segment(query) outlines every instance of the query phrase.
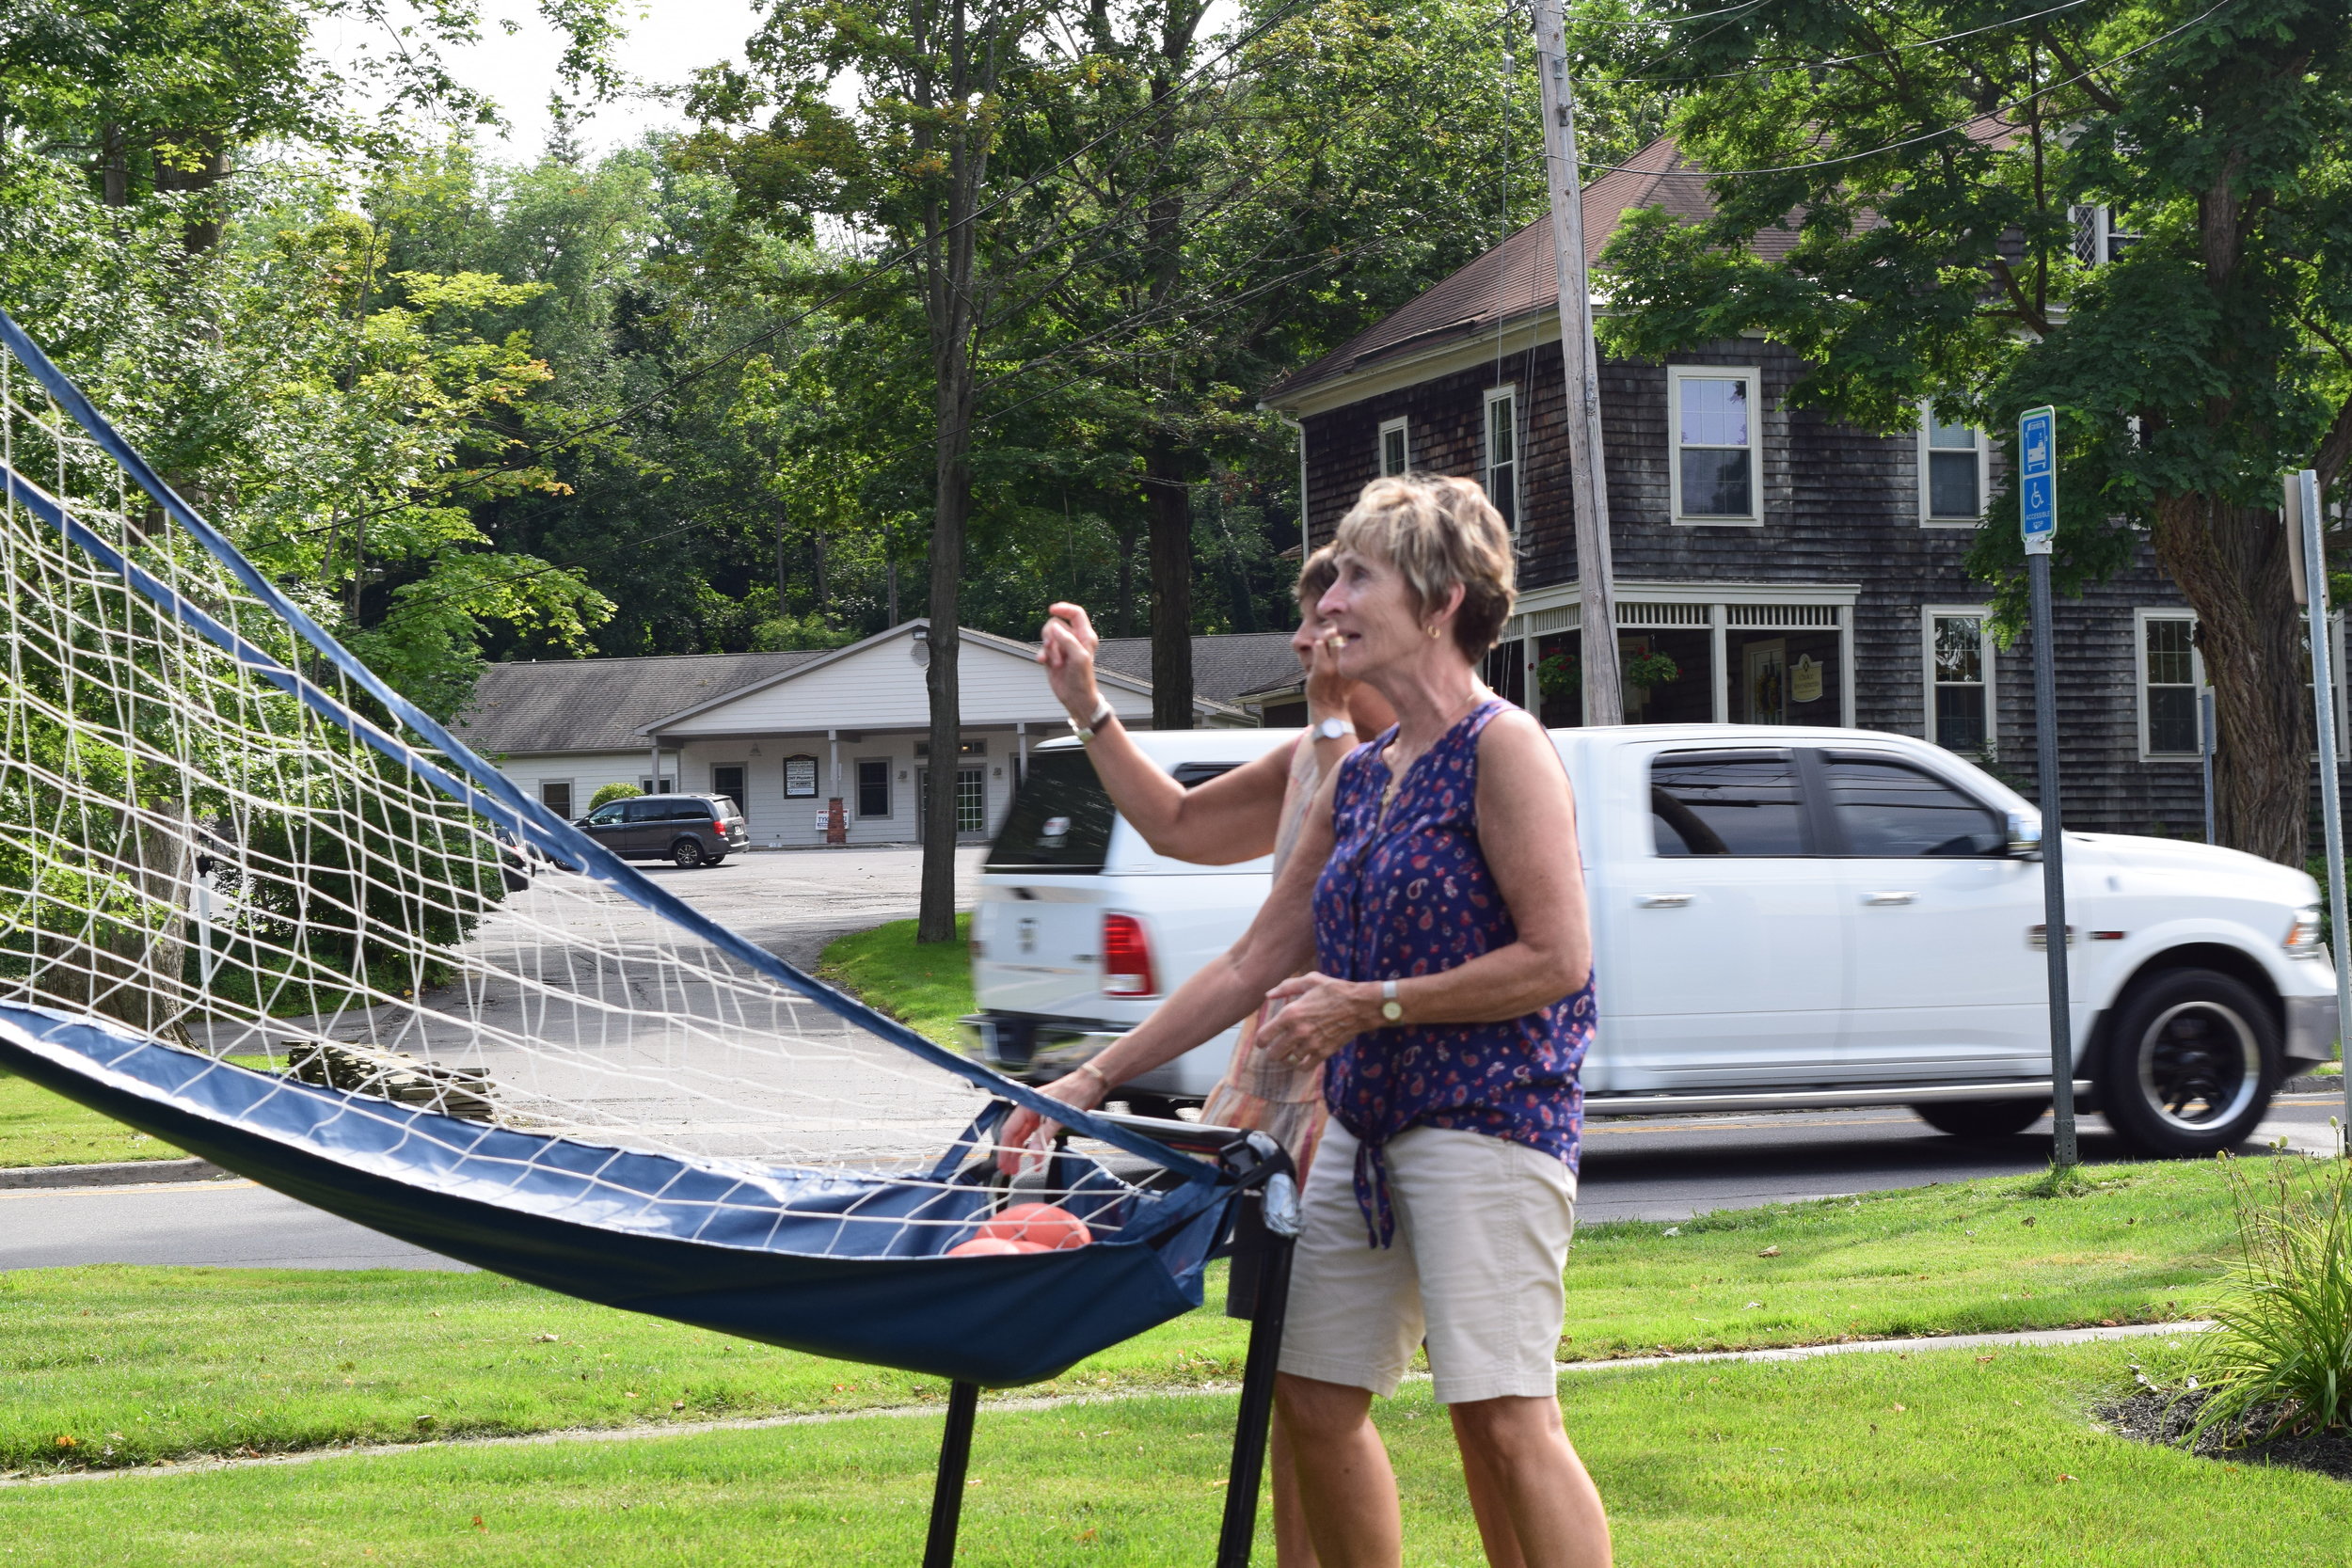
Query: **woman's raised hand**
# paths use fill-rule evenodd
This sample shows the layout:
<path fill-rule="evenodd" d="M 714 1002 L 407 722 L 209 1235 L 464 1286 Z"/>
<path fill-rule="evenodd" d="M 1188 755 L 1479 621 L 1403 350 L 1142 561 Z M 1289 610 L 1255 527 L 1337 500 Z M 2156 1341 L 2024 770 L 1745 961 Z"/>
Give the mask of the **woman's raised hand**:
<path fill-rule="evenodd" d="M 1048 608 L 1048 617 L 1041 630 L 1038 661 L 1046 668 L 1050 688 L 1074 721 L 1083 723 L 1091 719 L 1101 702 L 1094 676 L 1095 654 L 1100 641 L 1083 606 L 1058 601 Z"/>
<path fill-rule="evenodd" d="M 999 1134 L 998 1169 L 1009 1175 L 1018 1175 L 1024 1164 L 1046 1148 L 1058 1126 L 1030 1109 L 1015 1107 Z M 1091 1110 L 1101 1104 L 1108 1089 L 1099 1071 L 1091 1069 L 1090 1064 L 1039 1088 L 1042 1095 L 1080 1110 Z"/>
<path fill-rule="evenodd" d="M 1283 981 L 1267 993 L 1268 1003 L 1279 1005 L 1273 1017 L 1261 1027 L 1256 1036 L 1257 1048 L 1290 1065 L 1302 1066 L 1327 1059 L 1353 1038 L 1380 1025 L 1376 987 L 1311 972 Z"/>

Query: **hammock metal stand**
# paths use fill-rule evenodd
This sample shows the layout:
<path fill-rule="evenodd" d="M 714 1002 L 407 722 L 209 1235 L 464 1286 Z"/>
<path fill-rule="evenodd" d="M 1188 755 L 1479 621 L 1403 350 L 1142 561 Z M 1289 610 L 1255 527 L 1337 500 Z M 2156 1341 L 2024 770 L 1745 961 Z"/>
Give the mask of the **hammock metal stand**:
<path fill-rule="evenodd" d="M 1099 1117 L 1186 1152 L 1215 1157 L 1239 1185 L 1231 1244 L 1227 1315 L 1251 1323 L 1215 1568 L 1249 1568 L 1298 1218 L 1296 1176 L 1288 1155 L 1264 1135 L 1226 1128 L 1097 1112 Z M 953 1568 L 979 1393 L 977 1383 L 952 1382 L 922 1568 Z"/>

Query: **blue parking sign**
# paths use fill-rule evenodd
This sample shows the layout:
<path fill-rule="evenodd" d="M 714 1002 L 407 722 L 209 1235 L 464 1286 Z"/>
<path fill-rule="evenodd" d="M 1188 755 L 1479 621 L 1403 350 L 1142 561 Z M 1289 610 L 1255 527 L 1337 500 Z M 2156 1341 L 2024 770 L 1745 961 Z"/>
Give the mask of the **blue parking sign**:
<path fill-rule="evenodd" d="M 2055 440 L 2055 409 L 2045 406 L 2024 412 L 2019 422 L 2021 531 L 2026 553 L 2049 554 L 2057 527 Z"/>

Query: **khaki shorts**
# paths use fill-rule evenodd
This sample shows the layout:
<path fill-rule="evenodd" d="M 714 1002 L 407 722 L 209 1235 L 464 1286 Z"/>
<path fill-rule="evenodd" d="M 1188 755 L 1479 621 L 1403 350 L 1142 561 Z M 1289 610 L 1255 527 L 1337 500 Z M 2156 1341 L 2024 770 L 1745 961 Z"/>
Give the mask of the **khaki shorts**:
<path fill-rule="evenodd" d="M 1297 1245 L 1279 1368 L 1295 1375 L 1392 1395 L 1424 1339 L 1438 1402 L 1467 1402 L 1505 1396 L 1542 1397 L 1556 1392 L 1556 1354 L 1564 1315 L 1563 1272 L 1573 1229 L 1575 1178 L 1559 1160 L 1539 1150 L 1476 1132 L 1423 1127 L 1412 1128 L 1387 1143 L 1386 1157 L 1395 1227 L 1391 1248 L 1372 1248 L 1353 1185 L 1357 1139 L 1335 1119 L 1329 1123 L 1303 1195 L 1303 1228 Z"/>

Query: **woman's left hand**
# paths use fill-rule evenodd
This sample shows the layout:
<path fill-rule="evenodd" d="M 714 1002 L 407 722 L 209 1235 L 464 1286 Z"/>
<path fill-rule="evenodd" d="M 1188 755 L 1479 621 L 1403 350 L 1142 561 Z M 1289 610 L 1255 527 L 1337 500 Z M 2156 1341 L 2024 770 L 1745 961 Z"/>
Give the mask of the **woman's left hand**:
<path fill-rule="evenodd" d="M 1376 986 L 1339 979 L 1311 972 L 1283 981 L 1267 993 L 1268 1002 L 1282 1004 L 1275 1016 L 1257 1032 L 1256 1048 L 1289 1065 L 1303 1066 L 1326 1060 L 1354 1037 L 1377 1027 L 1381 1022 Z"/>

